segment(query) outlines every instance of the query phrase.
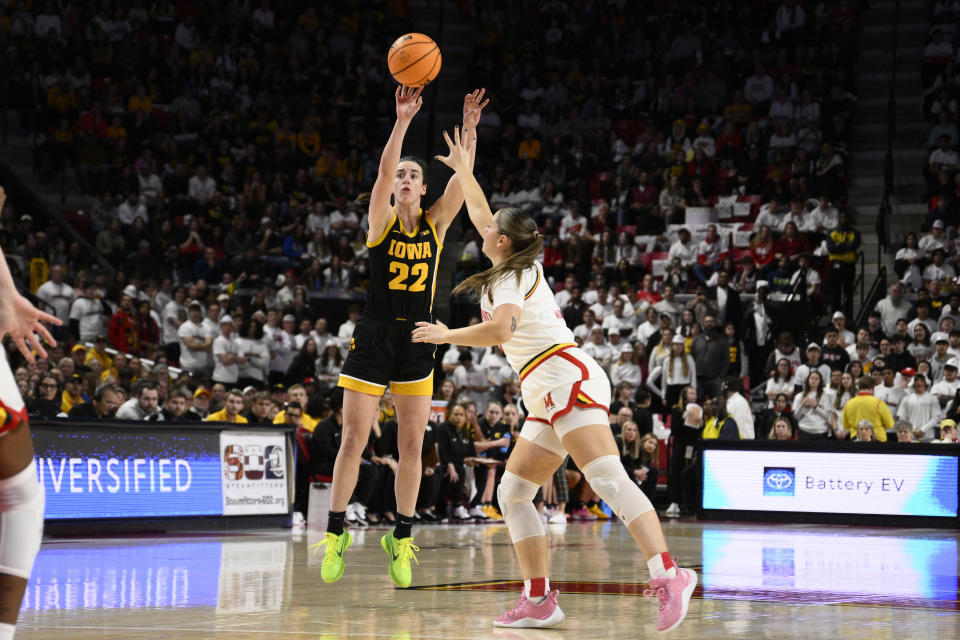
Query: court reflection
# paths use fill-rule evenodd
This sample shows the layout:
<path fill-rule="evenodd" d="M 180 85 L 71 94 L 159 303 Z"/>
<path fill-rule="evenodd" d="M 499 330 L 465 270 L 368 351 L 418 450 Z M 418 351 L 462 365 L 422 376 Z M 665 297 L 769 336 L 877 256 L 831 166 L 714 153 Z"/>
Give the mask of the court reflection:
<path fill-rule="evenodd" d="M 37 558 L 22 606 L 24 612 L 53 610 L 215 607 L 218 613 L 239 613 L 280 610 L 290 583 L 289 540 L 259 540 L 219 540 L 131 543 L 108 542 L 45 544 Z"/>
<path fill-rule="evenodd" d="M 957 570 L 958 564 L 957 540 L 939 532 L 921 535 L 906 531 L 891 535 L 846 534 L 842 532 L 790 531 L 766 529 L 712 528 L 703 529 L 702 538 L 704 599 L 723 599 L 777 601 L 804 604 L 865 604 L 959 611 Z"/>

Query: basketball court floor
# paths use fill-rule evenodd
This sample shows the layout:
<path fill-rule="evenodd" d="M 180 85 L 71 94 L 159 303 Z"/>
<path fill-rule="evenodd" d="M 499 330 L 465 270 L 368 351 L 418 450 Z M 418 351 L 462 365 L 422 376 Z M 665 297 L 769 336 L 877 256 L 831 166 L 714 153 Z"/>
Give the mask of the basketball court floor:
<path fill-rule="evenodd" d="M 619 638 L 656 636 L 656 603 L 641 596 L 648 576 L 644 562 L 619 521 L 550 527 L 554 575 L 567 619 L 557 630 L 500 630 L 490 624 L 519 594 L 518 569 L 504 525 L 450 525 L 417 528 L 420 566 L 414 568 L 414 587 L 405 591 L 393 588 L 378 540 L 386 529 L 371 528 L 357 532 L 342 581 L 328 586 L 320 580 L 321 555 L 311 555 L 306 546 L 320 540 L 320 533 L 260 532 L 237 534 L 47 540 L 38 558 L 20 617 L 17 639 L 56 640 L 91 638 L 125 639 L 368 638 L 408 639 L 425 638 Z M 960 594 L 957 531 L 793 525 L 716 524 L 681 521 L 663 524 L 672 552 L 701 575 L 686 621 L 664 638 L 826 638 L 863 639 L 960 638 Z"/>

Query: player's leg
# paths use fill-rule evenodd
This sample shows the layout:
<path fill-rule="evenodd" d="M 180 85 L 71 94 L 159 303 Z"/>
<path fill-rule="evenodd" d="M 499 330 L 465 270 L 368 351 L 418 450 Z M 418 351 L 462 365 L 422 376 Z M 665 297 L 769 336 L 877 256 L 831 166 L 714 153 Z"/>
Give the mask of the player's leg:
<path fill-rule="evenodd" d="M 344 512 L 356 487 L 362 453 L 367 444 L 373 421 L 378 414 L 380 397 L 378 396 L 345 388 L 343 392 L 342 423 L 341 443 L 334 465 L 330 507 L 332 512 Z"/>
<path fill-rule="evenodd" d="M 397 510 L 397 523 L 393 532 L 385 535 L 381 540 L 381 545 L 391 558 L 389 571 L 394 583 L 403 588 L 408 587 L 412 580 L 410 561 L 416 548 L 412 543 L 412 527 L 422 475 L 422 449 L 425 430 L 429 419 L 431 403 L 431 395 L 408 395 L 405 391 L 426 391 L 426 384 L 420 388 L 405 388 L 400 384 L 392 386 L 398 426 L 397 441 L 399 456 L 397 466 L 395 486 Z M 432 378 L 428 386 L 432 391 Z"/>
<path fill-rule="evenodd" d="M 44 507 L 44 494 L 36 474 L 36 468 L 33 461 L 33 447 L 28 424 L 24 421 L 0 439 L 0 640 L 13 638 L 14 628 L 35 557 L 40 547 L 42 535 Z"/>
<path fill-rule="evenodd" d="M 657 515 L 649 499 L 629 477 L 623 466 L 604 411 L 596 409 L 575 409 L 555 421 L 554 426 L 563 444 L 583 472 L 585 478 L 599 495 L 624 522 L 646 558 L 651 575 L 650 585 L 660 600 L 659 630 L 667 630 L 679 624 L 685 616 L 690 598 L 696 585 L 696 572 L 676 567 L 669 553 Z"/>
<path fill-rule="evenodd" d="M 379 409 L 379 396 L 345 388 L 343 394 L 341 444 L 334 465 L 330 507 L 327 528 L 324 539 L 319 545 L 326 545 L 321 575 L 325 582 L 335 582 L 342 577 L 345 567 L 343 555 L 352 543 L 352 536 L 344 527 L 347 506 L 357 484 L 361 455 L 367 443 L 373 422 Z"/>
<path fill-rule="evenodd" d="M 557 602 L 558 592 L 549 589 L 549 551 L 544 527 L 533 501 L 539 487 L 552 479 L 555 471 L 563 462 L 566 454 L 556 435 L 548 425 L 534 418 L 528 420 L 507 463 L 506 469 L 497 492 L 499 504 L 508 528 L 524 581 L 524 589 L 514 607 L 495 619 L 494 624 L 501 627 L 548 627 L 558 625 L 565 617 Z"/>

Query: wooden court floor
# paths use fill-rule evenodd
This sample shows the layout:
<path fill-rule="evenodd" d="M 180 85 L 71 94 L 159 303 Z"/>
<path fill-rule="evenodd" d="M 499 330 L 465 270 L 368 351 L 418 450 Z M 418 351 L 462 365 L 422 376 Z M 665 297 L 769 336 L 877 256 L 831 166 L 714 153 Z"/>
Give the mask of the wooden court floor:
<path fill-rule="evenodd" d="M 490 623 L 519 594 L 518 569 L 503 525 L 449 525 L 418 528 L 415 542 L 422 548 L 412 590 L 395 589 L 386 574 L 386 558 L 377 541 L 386 529 L 360 529 L 348 554 L 347 572 L 339 583 L 327 585 L 320 580 L 320 557 L 309 554 L 306 546 L 320 539 L 320 533 L 260 532 L 242 534 L 47 540 L 38 557 L 18 625 L 17 639 L 58 640 L 77 638 L 139 639 L 380 638 L 399 640 L 422 638 L 627 638 L 656 636 L 656 604 L 641 596 L 648 575 L 642 558 L 619 521 L 550 527 L 554 575 L 567 620 L 556 630 L 495 630 Z M 673 554 L 701 575 L 686 621 L 663 638 L 822 638 L 907 640 L 960 638 L 960 594 L 957 531 L 788 525 L 707 524 L 681 520 L 663 525 Z"/>

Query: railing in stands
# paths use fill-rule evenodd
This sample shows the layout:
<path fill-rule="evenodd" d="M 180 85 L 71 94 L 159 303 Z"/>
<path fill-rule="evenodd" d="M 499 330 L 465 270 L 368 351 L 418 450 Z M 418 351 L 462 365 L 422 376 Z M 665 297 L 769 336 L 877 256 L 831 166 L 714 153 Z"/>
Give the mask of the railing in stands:
<path fill-rule="evenodd" d="M 897 120 L 896 112 L 897 104 L 897 76 L 900 0 L 895 0 L 894 7 L 894 28 L 890 42 L 891 72 L 890 91 L 887 104 L 887 148 L 884 159 L 884 194 L 876 218 L 876 232 L 878 241 L 877 250 L 877 264 L 881 265 L 883 253 L 889 248 L 889 241 L 887 225 L 891 210 L 890 201 L 895 192 L 895 168 L 893 160 L 893 151 Z"/>
<path fill-rule="evenodd" d="M 858 279 L 861 289 L 861 304 L 855 320 L 854 327 L 859 327 L 866 324 L 866 319 L 869 314 L 875 307 L 877 302 L 883 298 L 886 294 L 887 286 L 887 271 L 886 266 L 880 264 L 877 276 L 865 296 L 863 292 L 864 276 L 862 270 L 862 266 Z M 862 260 L 863 255 L 861 252 L 860 256 Z"/>

